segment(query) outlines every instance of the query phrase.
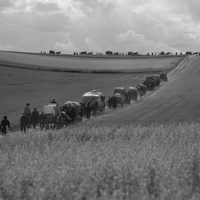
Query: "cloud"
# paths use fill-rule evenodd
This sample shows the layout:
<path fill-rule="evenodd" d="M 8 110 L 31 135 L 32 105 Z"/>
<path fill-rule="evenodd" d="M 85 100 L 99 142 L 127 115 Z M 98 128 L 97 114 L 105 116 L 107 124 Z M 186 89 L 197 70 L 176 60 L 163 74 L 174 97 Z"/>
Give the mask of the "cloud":
<path fill-rule="evenodd" d="M 0 21 L 1 25 L 0 34 L 0 47 L 5 49 L 39 51 L 43 49 L 54 48 L 57 50 L 61 49 L 64 53 L 83 50 L 92 51 L 100 51 L 104 52 L 109 49 L 115 51 L 127 51 L 132 49 L 136 51 L 143 52 L 164 50 L 169 51 L 183 51 L 192 50 L 197 51 L 199 48 L 200 36 L 200 13 L 198 10 L 200 4 L 199 0 L 161 0 L 73 0 L 5 0 L 0 0 Z"/>

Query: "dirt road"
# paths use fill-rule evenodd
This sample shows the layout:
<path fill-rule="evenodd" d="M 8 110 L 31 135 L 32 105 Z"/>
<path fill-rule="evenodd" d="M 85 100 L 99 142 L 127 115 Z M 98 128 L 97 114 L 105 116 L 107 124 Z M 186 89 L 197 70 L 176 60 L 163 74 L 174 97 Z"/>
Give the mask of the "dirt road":
<path fill-rule="evenodd" d="M 127 124 L 132 123 L 145 125 L 154 124 L 165 124 L 169 123 L 190 122 L 200 122 L 200 62 L 200 56 L 195 56 L 186 58 L 169 76 L 169 81 L 166 83 L 164 83 L 152 93 L 147 96 L 142 100 L 123 109 L 118 110 L 99 117 L 95 119 L 92 123 L 103 124 Z"/>

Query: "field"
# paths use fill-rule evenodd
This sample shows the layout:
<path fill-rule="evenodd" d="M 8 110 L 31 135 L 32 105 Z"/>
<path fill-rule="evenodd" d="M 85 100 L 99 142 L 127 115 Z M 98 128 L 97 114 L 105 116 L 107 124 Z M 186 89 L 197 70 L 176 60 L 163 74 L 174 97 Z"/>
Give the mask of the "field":
<path fill-rule="evenodd" d="M 15 66 L 11 67 L 1 65 L 0 68 L 0 89 L 1 93 L 0 104 L 0 116 L 8 115 L 8 116 L 13 126 L 19 123 L 19 119 L 27 102 L 31 103 L 31 108 L 37 107 L 40 112 L 41 112 L 44 105 L 48 103 L 51 99 L 55 98 L 60 105 L 68 100 L 81 101 L 81 96 L 86 92 L 95 89 L 99 89 L 107 96 L 112 95 L 113 88 L 117 86 L 135 86 L 144 79 L 144 74 L 134 74 L 124 73 L 120 74 L 106 73 L 75 73 L 35 70 L 22 69 Z M 89 62 L 95 63 L 95 66 L 101 66 L 105 67 L 107 64 L 112 65 L 109 69 L 119 68 L 123 61 L 123 66 L 133 67 L 140 66 L 148 68 L 149 64 L 155 66 L 162 62 L 162 59 L 158 58 L 150 58 L 151 62 L 147 62 L 149 59 L 125 59 L 121 60 L 119 59 L 112 61 L 112 59 L 101 59 L 71 58 L 67 58 L 36 55 L 22 54 L 4 52 L 0 52 L 0 60 L 3 59 L 4 61 L 8 60 L 18 64 L 21 63 L 41 64 L 39 67 L 43 68 L 44 65 L 49 65 L 54 66 L 55 62 L 59 65 L 64 63 L 69 65 L 71 61 L 67 61 L 72 59 L 76 66 L 80 65 L 85 69 L 92 64 Z M 163 69 L 172 68 L 183 58 L 177 57 L 173 57 L 171 58 L 163 58 Z"/>
<path fill-rule="evenodd" d="M 117 73 L 124 72 L 122 73 L 137 72 L 160 71 L 165 70 L 167 71 L 172 68 L 178 62 L 183 58 L 183 56 L 157 57 L 146 57 L 127 59 L 107 58 L 94 58 L 84 57 L 62 56 L 53 56 L 33 54 L 14 53 L 6 52 L 0 52 L 0 65 L 9 66 L 13 66 L 23 68 L 39 69 L 44 70 L 49 70 L 71 72 L 92 72 Z"/>
<path fill-rule="evenodd" d="M 195 122 L 200 123 L 200 100 L 199 102 L 200 92 L 199 88 L 200 82 L 200 70 L 199 66 L 200 62 L 200 56 L 196 56 L 194 57 L 188 57 L 181 62 L 177 68 L 169 74 L 169 81 L 165 83 L 148 95 L 141 101 L 117 112 L 112 114 L 108 114 L 97 119 L 96 122 L 98 124 L 103 124 L 113 125 L 118 124 L 119 126 L 123 125 L 134 124 L 146 125 L 157 124 L 170 124 L 174 123 Z M 96 121 L 92 121 L 93 125 Z"/>
<path fill-rule="evenodd" d="M 149 200 L 159 199 L 168 200 L 175 199 L 196 200 L 200 199 L 200 106 L 199 99 L 200 71 L 199 67 L 200 60 L 199 56 L 191 56 L 181 60 L 176 68 L 172 65 L 173 70 L 168 75 L 169 79 L 167 83 L 162 83 L 160 87 L 149 93 L 141 100 L 127 107 L 108 112 L 92 119 L 68 127 L 64 129 L 55 131 L 51 130 L 46 131 L 30 130 L 25 134 L 18 132 L 10 132 L 5 136 L 0 136 L 0 199 L 48 199 L 101 200 L 126 200 L 138 199 Z M 106 96 L 111 95 L 113 88 L 120 85 L 128 86 L 135 85 L 144 79 L 145 74 L 124 73 L 118 74 L 106 73 L 66 73 L 62 72 L 22 69 L 15 66 L 11 67 L 0 66 L 1 114 L 8 113 L 13 125 L 17 120 L 26 102 L 30 102 L 32 107 L 36 107 L 41 111 L 43 105 L 54 97 L 60 104 L 68 100 L 81 100 L 81 96 L 84 92 L 95 88 L 103 91 Z"/>
<path fill-rule="evenodd" d="M 118 128 L 115 126 L 95 126 L 91 127 L 81 126 L 66 129 L 55 132 L 51 131 L 45 132 L 31 132 L 26 134 L 16 133 L 0 138 L 0 198 L 3 199 L 67 199 L 80 200 L 111 199 L 115 200 L 120 199 L 125 199 L 129 200 L 136 199 L 190 199 L 194 200 L 200 198 L 200 165 L 199 161 L 200 157 L 200 124 L 189 123 L 184 124 L 163 126 L 164 125 L 144 127 L 146 126 L 122 126 Z"/>

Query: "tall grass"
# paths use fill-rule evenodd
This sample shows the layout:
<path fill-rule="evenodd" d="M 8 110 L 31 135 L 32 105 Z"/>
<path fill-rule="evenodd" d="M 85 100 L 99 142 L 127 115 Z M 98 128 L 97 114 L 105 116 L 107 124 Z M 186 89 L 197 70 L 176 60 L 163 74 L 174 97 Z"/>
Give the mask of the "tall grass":
<path fill-rule="evenodd" d="M 64 130 L 42 132 L 38 131 L 22 134 L 18 132 L 10 134 L 5 137 L 0 138 L 0 199 L 76 199 L 80 200 L 95 199 L 183 199 L 200 199 L 200 124 L 175 124 L 173 125 L 153 125 L 148 127 L 136 126 L 132 125 L 123 127 L 111 126 L 80 127 L 68 128 Z"/>

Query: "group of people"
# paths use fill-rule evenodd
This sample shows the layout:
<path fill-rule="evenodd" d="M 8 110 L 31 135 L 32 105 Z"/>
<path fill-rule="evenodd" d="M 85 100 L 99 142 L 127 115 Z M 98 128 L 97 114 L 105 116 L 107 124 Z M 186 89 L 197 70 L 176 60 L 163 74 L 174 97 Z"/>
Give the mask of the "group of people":
<path fill-rule="evenodd" d="M 30 105 L 31 104 L 27 103 L 25 109 L 24 107 L 24 112 L 23 112 L 21 117 L 20 120 L 20 127 L 21 131 L 26 132 L 27 125 L 27 123 L 29 128 L 30 126 L 31 122 L 33 124 L 33 128 L 36 128 L 36 126 L 39 122 L 39 111 L 38 113 L 37 108 L 34 108 L 33 112 L 31 112 Z M 11 125 L 10 127 L 10 122 L 7 117 L 8 116 L 4 116 L 2 122 L 1 120 L 0 128 L 2 135 L 6 135 L 6 134 L 10 129 Z"/>
<path fill-rule="evenodd" d="M 36 126 L 39 122 L 39 111 L 38 113 L 37 108 L 33 108 L 35 109 L 31 112 L 30 103 L 27 103 L 25 108 L 24 109 L 24 113 L 23 111 L 22 115 L 20 119 L 20 128 L 22 132 L 26 132 L 26 131 L 27 126 L 29 128 L 32 122 L 33 125 L 33 128 L 36 128 Z M 27 125 L 28 123 L 28 126 Z"/>
<path fill-rule="evenodd" d="M 31 124 L 34 129 L 35 129 L 37 125 L 40 121 L 43 113 L 40 115 L 36 107 L 31 113 L 30 103 L 27 103 L 25 107 L 21 117 L 20 118 L 20 128 L 21 132 L 26 132 L 27 128 L 30 128 Z M 83 115 L 85 115 L 86 119 L 90 119 L 93 112 L 93 116 L 97 112 L 98 107 L 98 103 L 97 105 L 95 104 L 87 103 L 84 107 L 82 102 L 81 104 L 80 102 L 81 110 L 80 115 L 82 120 Z M 7 132 L 10 128 L 10 123 L 7 117 L 8 116 L 4 116 L 2 122 L 1 120 L 0 128 L 2 135 L 6 135 Z M 109 108 L 116 108 L 117 106 L 117 99 L 112 96 L 113 97 L 108 97 L 108 99 L 107 103 Z M 73 122 L 75 119 L 75 110 L 73 113 L 73 109 L 69 111 L 71 112 L 67 112 L 72 120 Z M 126 103 L 130 103 L 130 99 L 128 96 L 124 98 Z M 58 104 L 55 99 L 54 99 L 49 102 L 52 104 L 56 104 L 58 107 Z M 95 107 L 96 107 L 97 107 L 96 110 Z"/>

